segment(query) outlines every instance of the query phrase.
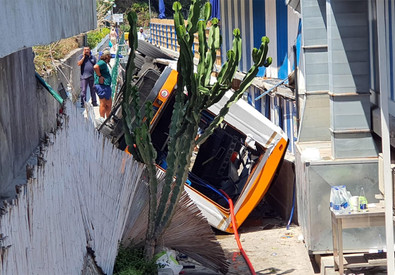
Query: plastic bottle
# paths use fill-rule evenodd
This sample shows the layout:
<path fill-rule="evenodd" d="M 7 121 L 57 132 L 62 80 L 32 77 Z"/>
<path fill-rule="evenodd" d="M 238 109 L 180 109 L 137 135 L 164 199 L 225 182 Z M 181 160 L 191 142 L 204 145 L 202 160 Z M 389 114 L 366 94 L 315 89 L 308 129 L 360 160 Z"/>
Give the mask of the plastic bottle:
<path fill-rule="evenodd" d="M 341 213 L 342 211 L 341 205 L 342 203 L 338 186 L 334 186 L 333 189 L 333 198 L 332 211 L 337 214 Z"/>
<path fill-rule="evenodd" d="M 72 101 L 72 89 L 70 84 L 69 83 L 67 84 L 66 93 L 67 95 L 70 100 Z"/>
<path fill-rule="evenodd" d="M 359 207 L 360 211 L 365 212 L 369 211 L 367 206 L 368 202 L 366 197 L 365 194 L 364 189 L 362 186 L 360 190 L 359 203 Z"/>
<path fill-rule="evenodd" d="M 385 249 L 385 246 L 381 233 L 379 233 L 378 238 L 378 253 L 383 253 Z"/>
<path fill-rule="evenodd" d="M 330 208 L 333 209 L 334 200 L 335 186 L 333 186 L 331 187 L 330 198 Z"/>
<path fill-rule="evenodd" d="M 345 185 L 341 185 L 340 187 L 339 185 L 339 193 L 341 200 L 341 207 L 344 212 L 348 210 L 349 208 L 349 200 L 347 192 L 346 187 Z"/>

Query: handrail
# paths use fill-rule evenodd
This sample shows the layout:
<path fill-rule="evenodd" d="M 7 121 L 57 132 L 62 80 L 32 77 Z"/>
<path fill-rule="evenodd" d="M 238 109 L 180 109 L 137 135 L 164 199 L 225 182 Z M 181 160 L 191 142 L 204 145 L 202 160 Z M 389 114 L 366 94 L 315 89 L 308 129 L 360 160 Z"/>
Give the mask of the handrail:
<path fill-rule="evenodd" d="M 118 71 L 119 63 L 121 48 L 125 46 L 124 42 L 124 38 L 123 35 L 122 35 L 119 42 L 117 51 L 116 56 L 115 64 L 112 70 L 111 77 L 112 77 L 112 81 L 111 85 L 112 89 L 112 93 L 111 97 L 114 98 L 116 90 L 117 82 Z"/>

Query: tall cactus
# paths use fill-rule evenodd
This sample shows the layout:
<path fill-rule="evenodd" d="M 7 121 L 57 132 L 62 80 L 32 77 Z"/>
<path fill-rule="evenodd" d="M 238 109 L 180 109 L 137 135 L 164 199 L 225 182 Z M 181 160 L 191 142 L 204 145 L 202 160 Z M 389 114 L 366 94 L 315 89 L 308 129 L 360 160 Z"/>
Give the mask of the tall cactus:
<path fill-rule="evenodd" d="M 155 241 L 154 235 L 155 231 L 155 223 L 157 204 L 157 191 L 158 183 L 156 175 L 156 165 L 155 167 L 156 152 L 151 141 L 150 130 L 150 122 L 153 116 L 152 102 L 146 102 L 145 107 L 145 114 L 146 118 L 143 122 L 142 116 L 139 112 L 140 99 L 137 87 L 132 84 L 132 78 L 135 65 L 134 66 L 135 50 L 138 46 L 137 31 L 137 14 L 132 10 L 127 16 L 130 25 L 129 38 L 129 45 L 131 49 L 126 69 L 126 79 L 124 84 L 121 89 L 123 94 L 122 111 L 124 119 L 124 124 L 125 140 L 129 150 L 137 160 L 144 162 L 146 165 L 146 170 L 149 180 L 149 217 L 148 228 L 146 236 L 145 253 L 148 259 L 152 259 L 154 253 Z M 134 109 L 134 117 L 131 107 Z"/>
<path fill-rule="evenodd" d="M 163 188 L 157 205 L 157 182 L 154 163 L 156 155 L 149 133 L 149 118 L 143 123 L 138 115 L 132 123 L 129 102 L 135 105 L 135 112 L 137 112 L 138 96 L 137 89 L 131 85 L 131 77 L 130 73 L 133 69 L 134 50 L 132 46 L 137 41 L 134 16 L 128 16 L 133 34 L 128 41 L 132 48 L 128 63 L 126 82 L 127 86 L 123 104 L 127 144 L 131 147 L 134 156 L 146 163 L 149 174 L 150 188 L 150 201 L 149 224 L 146 243 L 146 256 L 150 259 L 153 255 L 153 249 L 157 240 L 170 222 L 186 181 L 194 145 L 203 143 L 222 122 L 231 105 L 239 99 L 250 85 L 253 79 L 257 75 L 259 67 L 271 65 L 271 57 L 267 58 L 269 38 L 263 36 L 260 48 L 253 50 L 252 55 L 254 64 L 245 76 L 240 85 L 199 139 L 195 142 L 202 111 L 219 101 L 231 87 L 232 81 L 237 70 L 241 57 L 241 38 L 239 28 L 233 31 L 234 37 L 232 47 L 226 54 L 227 60 L 221 69 L 214 84 L 210 82 L 216 58 L 216 51 L 222 46 L 218 18 L 212 18 L 208 38 L 206 38 L 206 27 L 211 14 L 211 5 L 207 1 L 203 6 L 203 0 L 192 0 L 187 25 L 185 26 L 184 19 L 181 13 L 181 4 L 177 1 L 173 4 L 175 28 L 180 49 L 180 53 L 177 68 L 179 73 L 177 87 L 175 91 L 175 102 L 170 125 L 167 161 L 168 165 Z M 200 61 L 194 74 L 194 55 L 192 49 L 196 32 L 198 33 Z M 146 108 L 146 114 L 150 113 L 151 103 L 147 103 Z M 183 93 L 186 87 L 187 93 Z M 147 249 L 147 245 L 152 247 Z"/>
<path fill-rule="evenodd" d="M 201 115 L 201 111 L 218 102 L 230 88 L 241 58 L 241 38 L 239 28 L 233 31 L 234 37 L 232 47 L 227 53 L 227 61 L 222 67 L 214 84 L 209 84 L 215 62 L 217 49 L 221 47 L 221 38 L 217 18 L 212 18 L 208 39 L 205 32 L 208 20 L 211 15 L 211 6 L 209 2 L 204 3 L 201 19 L 197 17 L 203 0 L 193 0 L 190 9 L 187 28 L 181 13 L 181 5 L 178 1 L 173 4 L 174 16 L 174 21 L 178 42 L 180 46 L 180 57 L 178 62 L 179 80 L 176 95 L 176 103 L 170 127 L 170 136 L 168 158 L 169 166 L 175 165 L 167 169 L 164 188 L 158 208 L 156 222 L 159 232 L 165 228 L 174 213 L 174 206 L 178 200 L 187 177 L 190 161 L 194 146 L 203 142 L 210 136 L 223 120 L 231 105 L 239 99 L 250 85 L 253 79 L 257 75 L 259 67 L 271 65 L 271 57 L 267 58 L 269 38 L 262 37 L 260 48 L 253 50 L 253 58 L 254 64 L 243 79 L 238 90 L 234 92 L 232 96 L 195 144 L 194 139 L 196 135 Z M 193 73 L 194 69 L 192 46 L 194 38 L 194 31 L 198 33 L 200 58 L 198 64 L 197 73 Z M 183 91 L 184 85 L 189 93 L 186 99 Z"/>

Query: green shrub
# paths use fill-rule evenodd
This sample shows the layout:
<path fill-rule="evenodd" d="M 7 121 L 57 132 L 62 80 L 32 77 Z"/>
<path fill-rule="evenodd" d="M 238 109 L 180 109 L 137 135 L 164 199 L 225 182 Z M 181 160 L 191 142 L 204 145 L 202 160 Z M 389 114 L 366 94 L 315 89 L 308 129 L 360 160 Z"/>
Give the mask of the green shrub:
<path fill-rule="evenodd" d="M 101 29 L 95 30 L 87 34 L 87 42 L 88 46 L 92 49 L 96 47 L 99 42 L 108 34 L 110 33 L 110 30 L 107 28 L 103 28 Z"/>
<path fill-rule="evenodd" d="M 157 265 L 154 260 L 149 262 L 144 258 L 143 249 L 133 248 L 128 248 L 120 247 L 119 249 L 114 268 L 114 275 L 144 275 L 157 274 Z"/>

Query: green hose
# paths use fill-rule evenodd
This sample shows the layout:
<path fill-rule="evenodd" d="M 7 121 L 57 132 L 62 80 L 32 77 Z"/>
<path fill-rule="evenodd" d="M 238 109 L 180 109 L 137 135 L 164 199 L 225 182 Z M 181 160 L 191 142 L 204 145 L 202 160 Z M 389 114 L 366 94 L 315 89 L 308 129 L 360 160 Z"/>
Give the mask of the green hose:
<path fill-rule="evenodd" d="M 49 91 L 52 96 L 61 104 L 63 104 L 63 99 L 48 83 L 36 72 L 35 71 L 35 76 L 44 87 L 45 89 Z"/>

